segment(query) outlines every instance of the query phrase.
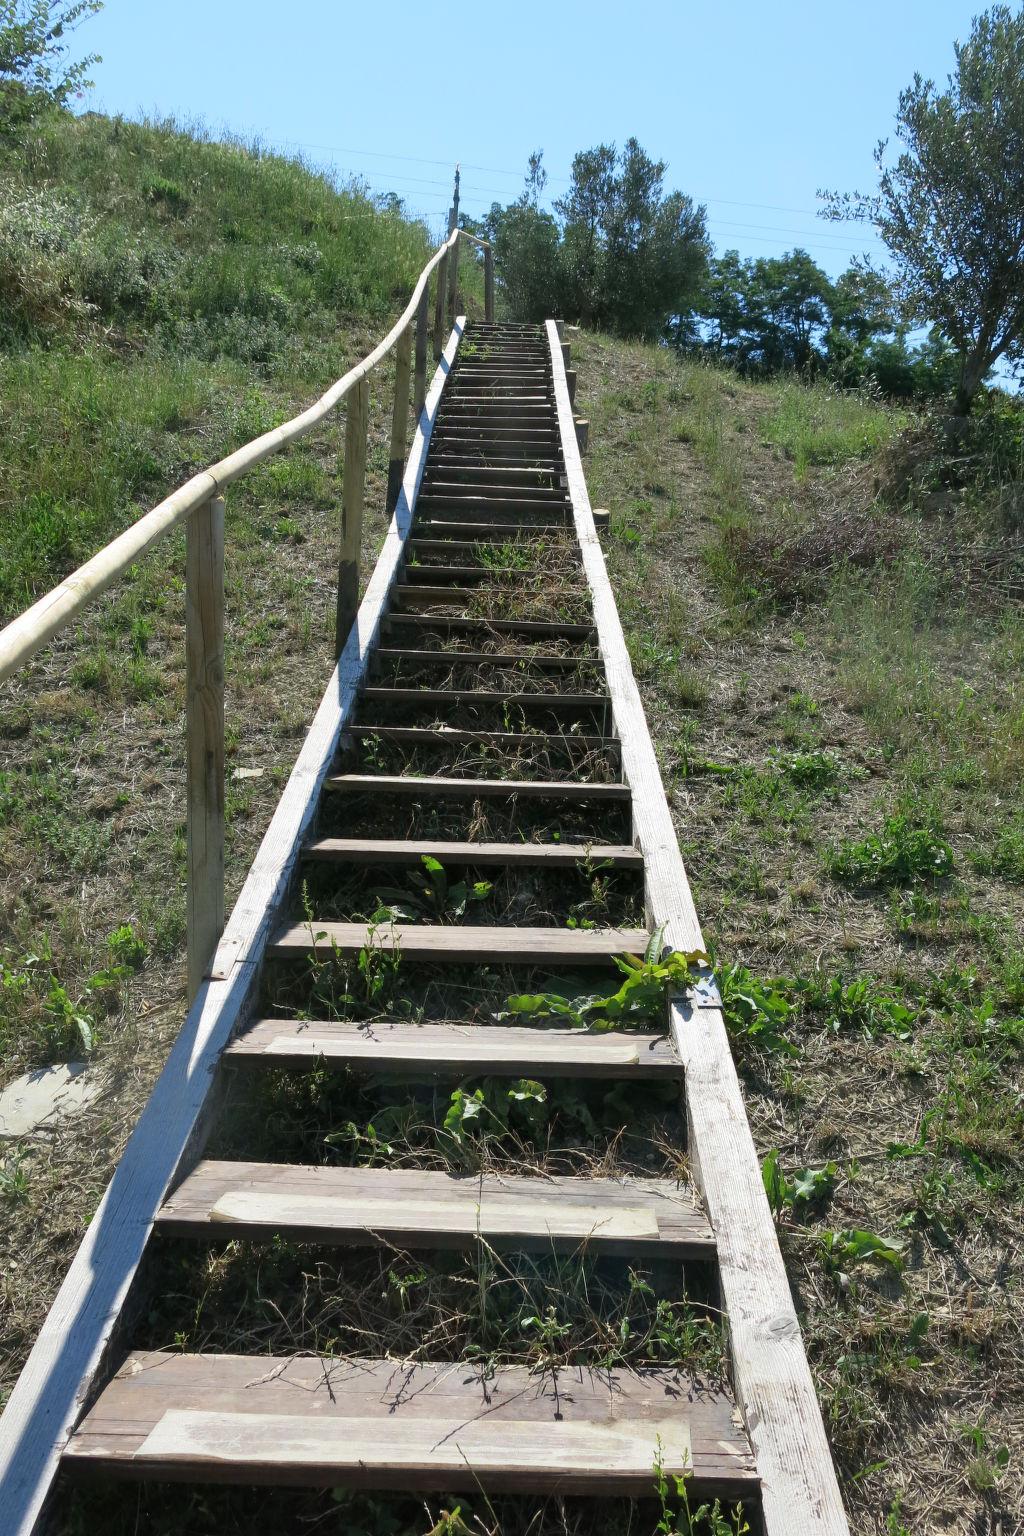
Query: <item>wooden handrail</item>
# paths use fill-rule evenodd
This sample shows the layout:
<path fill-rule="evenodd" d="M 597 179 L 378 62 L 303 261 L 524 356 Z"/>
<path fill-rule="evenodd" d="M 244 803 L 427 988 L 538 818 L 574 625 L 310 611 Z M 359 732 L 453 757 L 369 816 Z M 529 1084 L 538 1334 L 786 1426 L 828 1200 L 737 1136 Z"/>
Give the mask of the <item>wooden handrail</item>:
<path fill-rule="evenodd" d="M 324 419 L 391 350 L 414 318 L 419 300 L 431 275 L 460 237 L 481 243 L 463 230 L 454 230 L 423 269 L 404 312 L 386 336 L 369 355 L 330 387 L 311 407 L 284 424 L 265 433 L 193 477 L 0 631 L 0 683 L 15 674 L 37 651 L 183 519 L 252 468 L 302 436 Z"/>
<path fill-rule="evenodd" d="M 359 558 L 367 441 L 368 375 L 398 345 L 387 511 L 394 509 L 405 451 L 412 342 L 415 327 L 415 407 L 418 418 L 425 397 L 429 282 L 437 268 L 436 317 L 438 349 L 446 305 L 456 299 L 458 240 L 463 237 L 485 251 L 485 313 L 493 321 L 493 260 L 489 244 L 454 227 L 421 272 L 404 311 L 379 345 L 298 416 L 258 437 L 190 479 L 0 631 L 0 683 L 8 679 L 173 528 L 187 519 L 188 546 L 186 564 L 186 645 L 188 669 L 186 708 L 188 835 L 188 969 L 190 1001 L 206 975 L 224 924 L 224 679 L 223 488 L 310 431 L 356 389 L 355 406 L 347 411 L 339 568 L 336 646 L 339 657 L 358 608 Z"/>

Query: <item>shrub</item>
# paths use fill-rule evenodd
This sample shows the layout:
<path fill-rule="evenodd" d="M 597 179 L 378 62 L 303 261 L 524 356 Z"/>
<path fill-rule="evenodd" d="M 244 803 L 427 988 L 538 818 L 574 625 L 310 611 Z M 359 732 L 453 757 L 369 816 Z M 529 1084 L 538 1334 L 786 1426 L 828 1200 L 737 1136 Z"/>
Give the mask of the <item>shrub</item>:
<path fill-rule="evenodd" d="M 846 884 L 877 887 L 911 883 L 942 878 L 951 874 L 954 866 L 953 852 L 937 824 L 915 825 L 906 815 L 896 814 L 887 818 L 881 830 L 859 841 L 844 841 L 825 854 L 826 870 L 832 878 Z"/>

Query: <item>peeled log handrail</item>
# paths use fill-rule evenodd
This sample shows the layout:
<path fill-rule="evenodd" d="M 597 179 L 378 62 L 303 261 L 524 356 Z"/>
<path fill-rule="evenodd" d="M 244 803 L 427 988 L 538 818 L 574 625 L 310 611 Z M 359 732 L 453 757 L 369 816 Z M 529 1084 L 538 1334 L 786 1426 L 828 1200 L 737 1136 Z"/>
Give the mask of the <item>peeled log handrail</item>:
<path fill-rule="evenodd" d="M 434 270 L 461 237 L 487 246 L 458 228 L 449 235 L 422 271 L 405 310 L 383 340 L 367 357 L 333 384 L 312 406 L 286 423 L 263 434 L 195 476 L 142 517 L 0 632 L 0 683 L 11 677 L 40 649 L 174 527 L 236 479 L 305 434 L 325 418 L 392 349 L 415 316 L 419 301 Z"/>
<path fill-rule="evenodd" d="M 431 273 L 438 268 L 437 301 L 441 320 L 449 296 L 454 302 L 457 271 L 453 259 L 460 235 L 485 249 L 485 303 L 488 319 L 493 318 L 493 262 L 488 244 L 454 227 L 421 273 L 403 313 L 380 344 L 300 415 L 260 436 L 189 480 L 0 632 L 0 682 L 6 680 L 177 524 L 186 521 L 186 734 L 188 993 L 194 1000 L 214 958 L 224 921 L 224 673 L 223 488 L 309 431 L 354 390 L 346 416 L 335 652 L 340 657 L 358 608 L 359 566 L 367 443 L 369 373 L 398 345 L 387 512 L 391 513 L 405 452 L 413 324 L 416 330 L 418 415 L 425 389 L 427 303 Z"/>

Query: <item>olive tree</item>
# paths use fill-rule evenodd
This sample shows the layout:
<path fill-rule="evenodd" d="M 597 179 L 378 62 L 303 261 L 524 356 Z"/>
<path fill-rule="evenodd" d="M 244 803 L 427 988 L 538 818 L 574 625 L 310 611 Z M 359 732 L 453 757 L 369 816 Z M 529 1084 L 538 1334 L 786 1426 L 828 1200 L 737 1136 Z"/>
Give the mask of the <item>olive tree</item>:
<path fill-rule="evenodd" d="M 90 66 L 99 61 L 95 54 L 71 63 L 67 60 L 69 35 L 81 21 L 101 10 L 103 0 L 0 0 L 0 129 L 8 131 L 36 115 L 45 106 L 63 106 L 78 91 L 92 83 L 86 79 Z"/>
<path fill-rule="evenodd" d="M 892 158 L 885 140 L 875 150 L 880 185 L 876 197 L 827 195 L 827 217 L 860 216 L 873 221 L 894 259 L 897 290 L 906 319 L 913 324 L 937 324 L 956 350 L 959 366 L 954 412 L 965 416 L 990 370 L 1001 358 L 1014 365 L 1024 357 L 1024 13 L 998 4 L 974 19 L 968 41 L 955 44 L 955 68 L 943 90 L 918 75 L 900 97 L 896 121 L 897 154 Z"/>

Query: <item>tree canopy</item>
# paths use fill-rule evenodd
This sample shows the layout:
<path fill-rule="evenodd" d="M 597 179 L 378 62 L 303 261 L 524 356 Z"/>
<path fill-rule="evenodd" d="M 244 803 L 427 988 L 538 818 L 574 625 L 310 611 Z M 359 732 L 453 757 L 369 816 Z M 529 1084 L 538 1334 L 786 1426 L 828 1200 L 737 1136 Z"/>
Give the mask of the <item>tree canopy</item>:
<path fill-rule="evenodd" d="M 539 207 L 546 180 L 540 151 L 531 156 L 524 194 L 510 206 L 493 205 L 482 227 L 495 246 L 498 270 L 513 312 L 529 320 L 553 313 L 622 335 L 652 339 L 660 337 L 672 316 L 691 310 L 705 272 L 710 251 L 703 209 L 679 191 L 664 192 L 665 162 L 652 160 L 633 137 L 619 151 L 614 145 L 602 144 L 574 156 L 570 188 L 549 213 Z"/>
<path fill-rule="evenodd" d="M 832 217 L 855 215 L 874 221 L 894 260 L 897 292 L 905 320 L 919 324 L 937 324 L 957 352 L 958 374 L 955 402 L 957 413 L 966 414 L 991 368 L 1003 357 L 1013 364 L 1024 360 L 1024 77 L 1024 10 L 1015 15 L 1002 3 L 975 18 L 968 42 L 955 44 L 955 68 L 942 91 L 918 74 L 900 98 L 896 121 L 897 156 L 890 159 L 886 140 L 876 148 L 880 187 L 876 196 L 827 194 Z"/>
<path fill-rule="evenodd" d="M 103 0 L 0 0 L 0 130 L 9 131 L 47 106 L 63 106 L 78 91 L 90 83 L 85 76 L 99 57 L 94 54 L 70 64 L 67 59 L 69 35 L 81 21 L 101 10 Z"/>

